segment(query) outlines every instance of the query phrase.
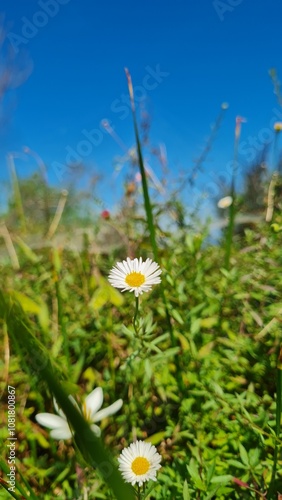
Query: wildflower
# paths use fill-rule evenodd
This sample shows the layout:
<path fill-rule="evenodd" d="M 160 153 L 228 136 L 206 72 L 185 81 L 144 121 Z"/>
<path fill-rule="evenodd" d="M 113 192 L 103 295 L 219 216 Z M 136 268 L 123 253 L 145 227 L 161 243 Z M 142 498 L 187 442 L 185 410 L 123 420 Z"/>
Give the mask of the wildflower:
<path fill-rule="evenodd" d="M 72 402 L 82 413 L 84 417 L 91 425 L 92 431 L 98 436 L 100 436 L 101 432 L 99 427 L 95 423 L 119 411 L 123 403 L 121 398 L 107 408 L 100 410 L 103 402 L 103 392 L 102 388 L 96 387 L 86 398 L 82 406 L 82 409 L 79 408 L 77 403 L 73 397 L 69 395 L 69 398 Z M 48 413 L 40 413 L 35 416 L 37 422 L 41 425 L 50 429 L 51 429 L 50 436 L 55 439 L 70 439 L 72 436 L 72 432 L 68 423 L 67 418 L 63 412 L 58 406 L 55 400 L 54 401 L 55 410 L 59 415 L 55 415 Z"/>
<path fill-rule="evenodd" d="M 218 207 L 224 209 L 224 208 L 228 208 L 232 203 L 233 202 L 233 198 L 231 196 L 227 196 L 220 199 L 217 204 Z"/>
<path fill-rule="evenodd" d="M 156 447 L 147 442 L 137 441 L 129 446 L 130 447 L 124 449 L 118 459 L 119 463 L 119 468 L 125 481 L 132 484 L 133 486 L 137 483 L 141 487 L 144 482 L 151 480 L 156 481 L 156 472 L 160 467 L 161 457 L 159 453 L 157 452 Z"/>
<path fill-rule="evenodd" d="M 142 258 L 140 256 L 139 260 L 136 258 L 132 260 L 128 258 L 122 262 L 118 262 L 115 267 L 113 267 L 108 277 L 110 284 L 116 288 L 121 288 L 123 292 L 127 290 L 131 292 L 134 291 L 136 298 L 144 292 L 147 292 L 152 289 L 152 285 L 162 282 L 159 276 L 162 272 L 157 263 L 148 258 L 145 262 L 142 262 Z"/>
<path fill-rule="evenodd" d="M 274 124 L 274 129 L 277 133 L 278 132 L 282 131 L 282 122 L 277 122 L 275 123 Z"/>
<path fill-rule="evenodd" d="M 101 217 L 106 220 L 110 219 L 110 212 L 107 210 L 103 210 L 101 213 Z"/>

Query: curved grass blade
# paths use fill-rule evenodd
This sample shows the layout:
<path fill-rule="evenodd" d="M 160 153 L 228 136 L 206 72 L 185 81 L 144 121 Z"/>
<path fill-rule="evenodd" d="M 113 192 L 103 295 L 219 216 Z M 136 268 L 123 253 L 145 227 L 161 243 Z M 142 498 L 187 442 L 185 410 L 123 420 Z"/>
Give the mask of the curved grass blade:
<path fill-rule="evenodd" d="M 101 440 L 92 431 L 89 425 L 84 419 L 82 415 L 72 403 L 58 380 L 58 375 L 55 371 L 47 349 L 37 340 L 32 330 L 32 326 L 21 307 L 11 296 L 0 291 L 0 317 L 7 323 L 8 331 L 13 347 L 18 349 L 19 354 L 30 368 L 33 375 L 38 377 L 45 381 L 71 425 L 74 431 L 75 440 L 83 456 L 84 460 L 97 469 L 105 481 L 112 490 L 117 500 L 134 500 L 134 493 L 132 487 L 124 482 L 117 468 L 111 455 L 105 448 Z"/>

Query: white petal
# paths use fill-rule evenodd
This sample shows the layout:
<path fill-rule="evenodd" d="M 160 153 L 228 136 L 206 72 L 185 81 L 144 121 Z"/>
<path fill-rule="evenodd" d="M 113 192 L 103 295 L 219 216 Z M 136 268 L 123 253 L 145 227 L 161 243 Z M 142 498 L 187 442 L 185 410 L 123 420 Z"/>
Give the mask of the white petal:
<path fill-rule="evenodd" d="M 91 429 L 96 436 L 99 437 L 100 437 L 101 433 L 101 431 L 99 427 L 97 425 L 93 424 L 89 427 L 91 427 Z"/>
<path fill-rule="evenodd" d="M 73 396 L 69 395 L 68 397 L 71 402 L 72 402 L 73 406 L 75 406 L 75 407 L 81 414 L 81 409 L 77 402 Z"/>
<path fill-rule="evenodd" d="M 67 427 L 63 427 L 55 429 L 54 429 L 50 432 L 50 436 L 54 439 L 60 440 L 60 439 L 64 440 L 73 438 L 72 437 L 72 434 L 70 429 L 67 425 Z"/>
<path fill-rule="evenodd" d="M 55 429 L 61 427 L 59 428 L 66 426 L 68 427 L 67 421 L 61 417 L 57 415 L 55 415 L 48 413 L 40 413 L 35 416 L 36 421 L 41 425 L 50 429 Z"/>
<path fill-rule="evenodd" d="M 90 420 L 94 422 L 95 421 L 94 419 L 95 415 L 100 408 L 101 408 L 103 401 L 103 392 L 102 388 L 98 387 L 95 389 L 86 397 L 85 402 L 86 408 L 90 413 Z"/>
<path fill-rule="evenodd" d="M 123 400 L 121 398 L 114 403 L 108 407 L 103 409 L 96 413 L 92 421 L 95 422 L 97 422 L 119 411 L 123 404 Z"/>
<path fill-rule="evenodd" d="M 59 407 L 57 403 L 55 398 L 53 398 L 53 402 L 56 413 L 60 416 L 65 420 L 67 420 L 65 415 L 64 413 Z"/>

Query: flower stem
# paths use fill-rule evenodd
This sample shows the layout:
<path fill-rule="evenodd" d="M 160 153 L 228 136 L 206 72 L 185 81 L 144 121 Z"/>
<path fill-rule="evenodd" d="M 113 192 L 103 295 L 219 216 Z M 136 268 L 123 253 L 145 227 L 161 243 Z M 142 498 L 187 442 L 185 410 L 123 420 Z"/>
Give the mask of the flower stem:
<path fill-rule="evenodd" d="M 158 260 L 158 249 L 156 239 L 155 228 L 153 218 L 153 213 L 149 193 L 146 172 L 145 166 L 144 164 L 139 135 L 136 116 L 135 109 L 134 95 L 131 77 L 129 72 L 127 69 L 125 70 L 127 79 L 130 97 L 134 128 L 136 143 L 137 152 L 140 171 L 142 184 L 144 203 L 147 221 L 150 237 L 153 254 L 156 261 Z"/>
<path fill-rule="evenodd" d="M 229 208 L 229 222 L 227 230 L 226 240 L 225 259 L 225 267 L 228 271 L 230 267 L 231 248 L 232 246 L 233 235 L 235 222 L 235 198 L 236 194 L 235 187 L 235 172 L 237 167 L 238 157 L 238 144 L 239 142 L 240 130 L 237 135 L 235 131 L 234 158 L 230 190 L 230 195 L 232 199 L 231 204 Z"/>
<path fill-rule="evenodd" d="M 133 121 L 138 159 L 141 177 L 145 211 L 150 236 L 151 246 L 155 261 L 158 262 L 158 249 L 155 229 L 153 217 L 153 212 L 148 187 L 145 165 L 144 164 L 142 150 L 139 135 L 135 110 L 134 94 L 131 76 L 128 70 L 125 69 L 127 79 L 130 98 Z M 177 340 L 174 333 L 168 303 L 162 283 L 160 283 L 160 290 L 165 310 L 172 348 L 177 346 Z M 181 370 L 178 357 L 176 357 L 177 377 L 179 387 L 183 392 L 184 388 Z"/>
<path fill-rule="evenodd" d="M 142 498 L 141 489 L 139 485 L 137 487 L 137 498 L 138 500 L 142 500 Z"/>
<path fill-rule="evenodd" d="M 56 294 L 57 304 L 57 314 L 58 326 L 63 337 L 63 348 L 68 368 L 70 368 L 70 357 L 68 337 L 67 332 L 65 319 L 63 307 L 63 299 L 61 293 L 61 261 L 59 252 L 55 248 L 52 255 L 53 263 L 54 282 Z"/>
<path fill-rule="evenodd" d="M 135 311 L 133 319 L 133 325 L 135 332 L 137 335 L 138 337 L 139 330 L 138 325 L 138 321 L 139 303 L 139 296 L 135 297 Z"/>
<path fill-rule="evenodd" d="M 225 257 L 225 268 L 229 271 L 230 265 L 231 251 L 232 247 L 235 222 L 236 210 L 235 201 L 236 195 L 235 182 L 235 178 L 237 173 L 238 167 L 238 161 L 239 145 L 241 133 L 241 124 L 246 121 L 245 119 L 240 117 L 236 117 L 235 135 L 234 150 L 234 158 L 232 172 L 230 191 L 230 195 L 232 199 L 232 202 L 229 209 L 229 222 L 227 230 L 226 242 Z"/>
<path fill-rule="evenodd" d="M 281 428 L 281 423 L 282 401 L 282 348 L 281 346 L 280 351 L 278 358 L 277 369 L 277 388 L 276 393 L 277 391 L 276 412 L 276 421 L 275 432 L 276 436 L 273 461 L 272 474 L 269 488 L 267 496 L 267 500 L 271 500 L 274 498 L 275 482 L 277 465 L 279 444 L 278 442 Z"/>
<path fill-rule="evenodd" d="M 140 141 L 135 110 L 134 96 L 132 83 L 130 74 L 127 68 L 125 71 L 127 79 L 130 98 L 133 121 L 138 159 L 142 183 L 144 203 L 148 227 L 150 235 L 151 244 L 154 257 L 155 261 L 158 262 L 158 247 L 156 237 L 156 233 L 154 223 L 152 205 L 150 199 L 145 166 L 144 165 L 142 150 Z M 160 284 L 160 288 L 165 309 L 168 326 L 170 334 L 171 343 L 174 348 L 177 344 L 175 336 L 173 330 L 167 301 L 162 284 Z"/>
<path fill-rule="evenodd" d="M 26 223 L 22 197 L 20 189 L 20 186 L 15 166 L 14 157 L 12 153 L 7 154 L 7 161 L 11 176 L 15 207 L 16 209 L 20 224 L 20 227 L 23 233 L 26 233 L 27 228 Z"/>

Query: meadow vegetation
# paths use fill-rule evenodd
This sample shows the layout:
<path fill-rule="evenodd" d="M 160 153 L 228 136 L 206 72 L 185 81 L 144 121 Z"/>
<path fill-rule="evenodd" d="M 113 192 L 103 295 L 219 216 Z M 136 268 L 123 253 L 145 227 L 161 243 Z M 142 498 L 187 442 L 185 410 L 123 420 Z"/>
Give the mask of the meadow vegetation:
<path fill-rule="evenodd" d="M 142 154 L 130 78 L 127 74 L 135 129 L 137 163 L 141 178 L 141 202 L 134 190 L 126 193 L 123 208 L 118 216 L 104 212 L 93 228 L 93 241 L 98 229 L 105 227 L 120 234 L 120 242 L 108 249 L 106 244 L 97 252 L 86 233 L 79 250 L 65 248 L 63 244 L 38 248 L 25 244 L 24 226 L 8 229 L 19 222 L 19 198 L 10 208 L 5 243 L 15 250 L 16 256 L 8 252 L 1 269 L 0 315 L 1 323 L 1 420 L 4 424 L 0 431 L 3 448 L 1 459 L 0 498 L 35 499 L 151 499 L 192 500 L 257 499 L 278 500 L 282 494 L 281 421 L 282 368 L 281 333 L 282 292 L 281 271 L 282 220 L 280 201 L 280 175 L 275 176 L 271 220 L 265 221 L 271 177 L 261 180 L 263 196 L 255 207 L 262 220 L 242 227 L 236 224 L 239 210 L 251 203 L 248 194 L 239 195 L 231 183 L 232 204 L 227 208 L 228 224 L 218 243 L 207 240 L 207 227 L 195 219 L 187 218 L 187 207 L 174 195 L 164 207 L 152 201 Z M 125 483 L 118 470 L 118 458 L 124 449 L 137 440 L 152 443 L 161 456 L 161 468 L 157 471 L 156 480 L 138 486 Z M 107 278 L 117 262 L 141 257 L 157 262 L 161 270 L 161 281 L 140 295 L 114 288 Z M 67 396 L 71 394 L 81 408 L 85 399 L 97 386 L 103 389 L 105 409 L 122 398 L 123 406 L 99 420 L 100 437 L 89 429 L 87 414 L 79 411 Z M 58 414 L 53 397 L 66 416 L 73 435 L 70 439 L 54 439 L 47 428 L 38 423 L 35 416 L 41 413 Z M 12 388 L 15 392 L 16 465 L 15 488 L 9 483 L 8 398 Z M 69 230 L 73 215 L 70 210 L 64 226 Z M 55 209 L 47 217 L 48 228 L 55 214 Z M 23 218 L 28 209 L 23 203 Z M 44 191 L 38 194 L 44 202 Z M 54 200 L 56 192 L 47 195 Z"/>

